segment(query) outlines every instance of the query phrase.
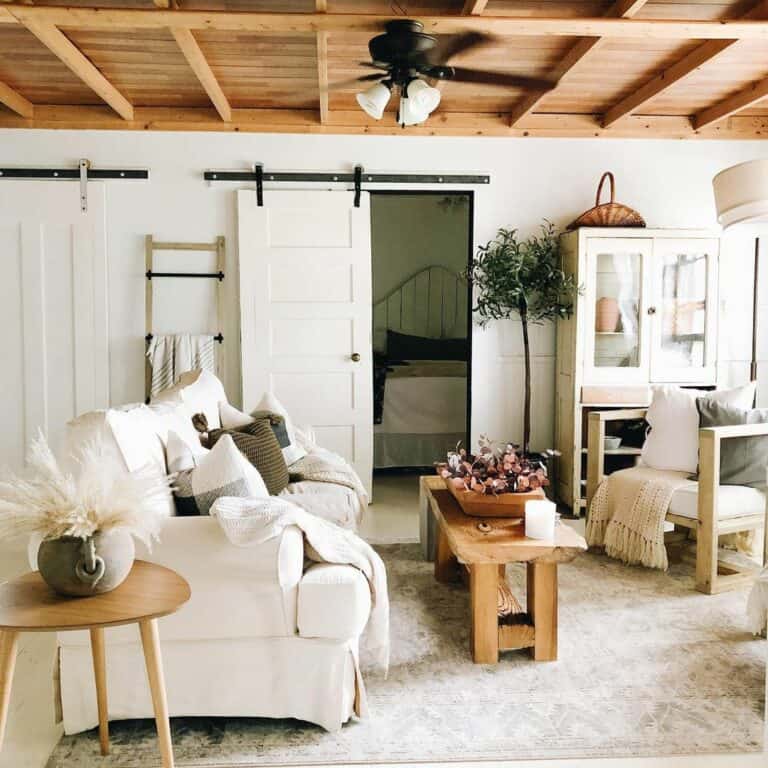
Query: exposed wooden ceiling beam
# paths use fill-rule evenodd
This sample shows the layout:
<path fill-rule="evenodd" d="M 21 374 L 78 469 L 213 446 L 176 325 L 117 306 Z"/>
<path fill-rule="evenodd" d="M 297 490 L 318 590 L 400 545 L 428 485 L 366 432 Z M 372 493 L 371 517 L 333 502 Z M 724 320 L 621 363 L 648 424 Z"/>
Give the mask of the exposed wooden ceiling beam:
<path fill-rule="evenodd" d="M 319 124 L 316 110 L 260 109 L 233 109 L 232 122 L 224 123 L 213 108 L 136 108 L 133 121 L 124 121 L 104 106 L 71 107 L 35 105 L 34 118 L 29 120 L 8 113 L 0 114 L 0 128 L 85 129 L 179 131 L 214 131 L 329 134 L 403 135 L 403 131 L 393 119 L 374 122 L 359 110 L 333 110 L 328 124 Z M 632 117 L 614 129 L 602 130 L 598 115 L 532 114 L 524 128 L 511 129 L 503 114 L 441 113 L 420 126 L 408 127 L 407 135 L 425 136 L 440 135 L 468 136 L 559 137 L 745 139 L 768 138 L 768 117 L 733 116 L 730 120 L 699 131 L 693 131 L 689 118 L 681 116 Z"/>
<path fill-rule="evenodd" d="M 25 118 L 32 118 L 34 111 L 33 104 L 15 90 L 3 82 L 0 82 L 0 104 L 3 104 L 14 112 Z"/>
<path fill-rule="evenodd" d="M 487 4 L 488 0 L 466 0 L 462 12 L 465 15 L 481 15 L 484 11 Z"/>
<path fill-rule="evenodd" d="M 572 46 L 550 74 L 550 79 L 556 83 L 555 90 L 588 54 L 600 46 L 604 38 L 583 38 Z M 514 127 L 535 109 L 544 98 L 552 90 L 535 90 L 522 97 L 513 108 L 510 117 L 510 126 Z M 607 17 L 630 18 L 641 9 L 648 0 L 617 0 L 604 14 Z"/>
<path fill-rule="evenodd" d="M 603 119 L 603 126 L 607 128 L 627 116 L 640 110 L 643 106 L 675 84 L 697 71 L 700 67 L 714 59 L 723 52 L 735 44 L 738 40 L 709 40 L 695 48 L 682 58 L 608 109 Z M 750 10 L 742 19 L 758 19 L 768 17 L 768 2 L 762 1 Z"/>
<path fill-rule="evenodd" d="M 329 102 L 328 53 L 328 33 L 322 31 L 316 33 L 316 50 L 318 81 L 319 110 L 320 122 L 324 124 L 328 122 L 329 114 Z M 327 0 L 315 0 L 315 8 L 318 13 L 327 13 Z"/>
<path fill-rule="evenodd" d="M 24 22 L 24 26 L 68 67 L 71 71 L 90 87 L 125 120 L 132 120 L 134 116 L 133 106 L 126 99 L 61 31 L 51 24 L 38 20 L 32 19 Z"/>
<path fill-rule="evenodd" d="M 171 28 L 172 34 L 184 56 L 214 105 L 222 120 L 226 122 L 231 121 L 232 111 L 229 103 L 216 77 L 192 33 L 188 29 Z"/>
<path fill-rule="evenodd" d="M 13 5 L 0 7 L 0 23 L 38 22 L 56 26 L 95 29 L 183 27 L 192 30 L 215 30 L 269 33 L 311 33 L 319 31 L 378 32 L 391 17 L 382 15 L 326 13 L 275 13 L 183 10 L 56 7 Z M 768 22 L 759 20 L 707 21 L 696 20 L 530 17 L 506 17 L 447 15 L 419 17 L 427 32 L 443 34 L 471 30 L 502 36 L 541 36 L 670 39 L 768 39 Z"/>
<path fill-rule="evenodd" d="M 694 128 L 700 130 L 752 106 L 756 103 L 768 97 L 768 78 L 754 82 L 742 90 L 699 112 L 692 119 Z"/>

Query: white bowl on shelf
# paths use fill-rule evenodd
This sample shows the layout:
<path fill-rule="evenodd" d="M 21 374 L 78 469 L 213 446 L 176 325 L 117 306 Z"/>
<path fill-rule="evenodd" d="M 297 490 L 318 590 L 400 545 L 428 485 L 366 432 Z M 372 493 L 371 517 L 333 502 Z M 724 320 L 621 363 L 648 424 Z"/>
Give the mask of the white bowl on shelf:
<path fill-rule="evenodd" d="M 604 436 L 604 450 L 615 450 L 619 448 L 622 442 L 622 438 L 617 436 Z"/>

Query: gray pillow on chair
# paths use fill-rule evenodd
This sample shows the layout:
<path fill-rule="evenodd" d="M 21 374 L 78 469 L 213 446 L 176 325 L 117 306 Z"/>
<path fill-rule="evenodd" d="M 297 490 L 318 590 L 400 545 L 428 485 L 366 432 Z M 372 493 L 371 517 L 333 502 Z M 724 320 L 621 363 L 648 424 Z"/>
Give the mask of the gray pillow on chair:
<path fill-rule="evenodd" d="M 766 468 L 768 464 L 768 436 L 756 436 L 754 437 L 731 438 L 721 441 L 720 450 L 720 483 L 725 485 L 766 486 Z M 743 410 L 703 397 L 696 400 L 701 428 L 737 425 L 768 423 L 768 409 Z"/>

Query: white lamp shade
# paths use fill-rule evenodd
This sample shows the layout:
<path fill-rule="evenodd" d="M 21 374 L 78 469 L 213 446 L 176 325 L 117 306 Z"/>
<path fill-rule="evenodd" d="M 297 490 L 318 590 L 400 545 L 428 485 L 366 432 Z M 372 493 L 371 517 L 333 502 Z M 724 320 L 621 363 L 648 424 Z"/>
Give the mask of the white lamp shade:
<path fill-rule="evenodd" d="M 414 106 L 421 112 L 431 113 L 436 109 L 440 102 L 441 98 L 441 91 L 431 86 L 423 80 L 415 79 L 410 82 L 407 87 L 407 96 L 413 106 Z"/>
<path fill-rule="evenodd" d="M 428 118 L 429 114 L 426 110 L 421 109 L 408 98 L 401 98 L 399 106 L 398 123 L 402 126 L 406 126 L 415 125 L 423 122 Z"/>
<path fill-rule="evenodd" d="M 361 108 L 370 116 L 378 120 L 382 118 L 384 110 L 390 98 L 391 94 L 390 88 L 382 83 L 377 83 L 365 91 L 357 94 L 356 99 Z"/>
<path fill-rule="evenodd" d="M 714 177 L 713 182 L 718 221 L 724 228 L 743 222 L 752 221 L 768 221 L 768 159 L 760 159 L 739 164 L 724 170 Z"/>

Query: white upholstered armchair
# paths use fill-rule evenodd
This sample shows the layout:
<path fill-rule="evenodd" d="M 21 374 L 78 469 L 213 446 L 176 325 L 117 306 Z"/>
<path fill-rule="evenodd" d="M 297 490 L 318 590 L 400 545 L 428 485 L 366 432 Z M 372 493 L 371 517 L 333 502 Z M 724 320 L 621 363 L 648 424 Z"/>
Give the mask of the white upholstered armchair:
<path fill-rule="evenodd" d="M 720 451 L 722 441 L 738 437 L 768 435 L 768 424 L 743 425 L 701 428 L 699 432 L 699 480 L 693 480 L 676 490 L 672 497 L 666 518 L 676 529 L 667 537 L 670 543 L 686 538 L 690 530 L 696 530 L 696 588 L 703 593 L 715 594 L 744 586 L 755 578 L 756 571 L 739 569 L 719 560 L 718 543 L 720 535 L 767 528 L 768 512 L 765 488 L 720 484 Z M 645 418 L 646 409 L 620 409 L 609 411 L 594 411 L 589 414 L 588 426 L 587 503 L 588 515 L 591 503 L 604 476 L 604 441 L 607 423 L 611 421 L 640 419 Z M 768 560 L 768 535 L 763 546 L 763 566 Z"/>

